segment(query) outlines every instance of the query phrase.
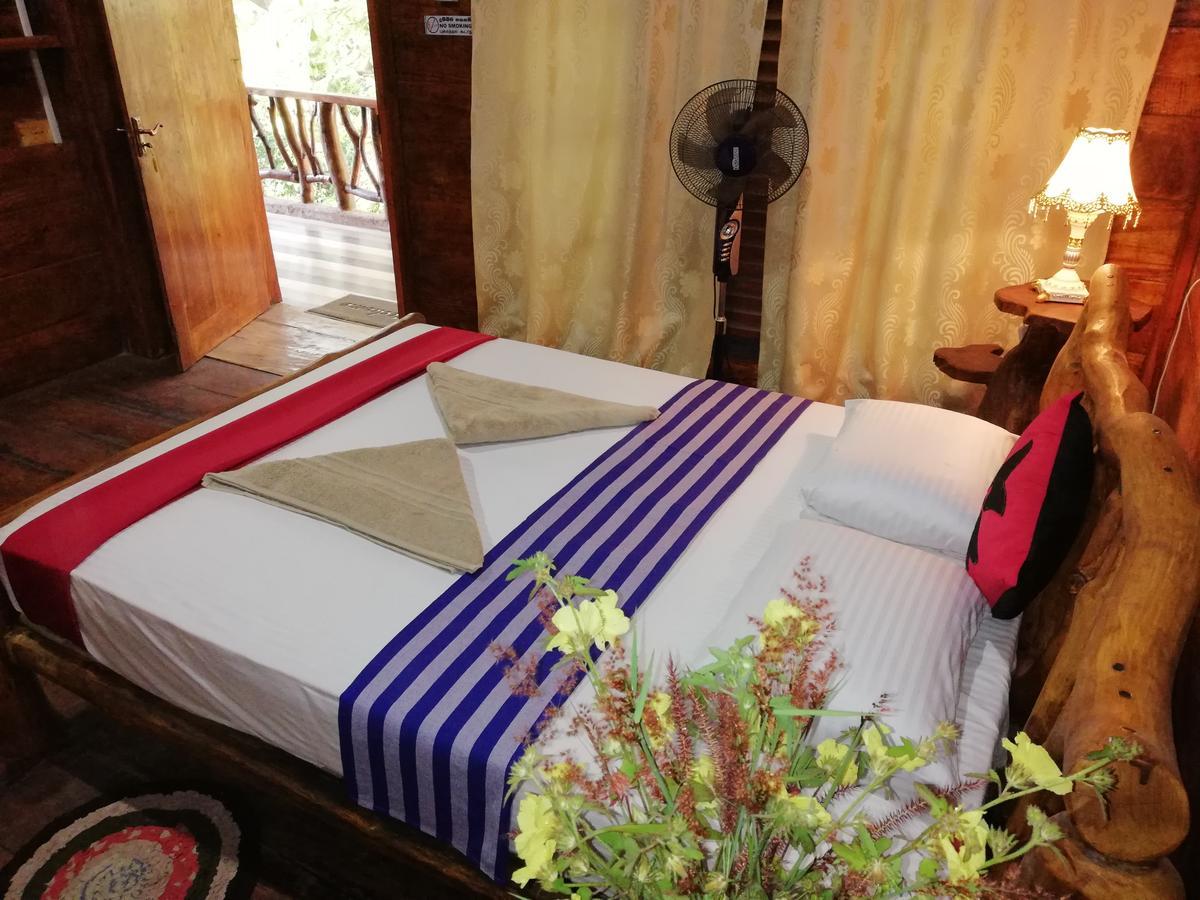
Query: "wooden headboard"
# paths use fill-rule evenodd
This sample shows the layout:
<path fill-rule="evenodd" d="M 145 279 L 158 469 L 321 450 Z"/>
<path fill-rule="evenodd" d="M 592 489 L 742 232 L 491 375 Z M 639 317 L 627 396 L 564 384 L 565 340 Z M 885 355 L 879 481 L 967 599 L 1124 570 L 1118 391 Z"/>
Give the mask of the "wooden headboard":
<path fill-rule="evenodd" d="M 1058 846 L 1063 856 L 1041 851 L 1027 858 L 1021 874 L 1044 887 L 1075 891 L 1086 897 L 1183 897 L 1182 882 L 1167 857 L 1187 837 L 1189 824 L 1188 797 L 1179 772 L 1172 723 L 1172 693 L 1177 665 L 1200 595 L 1200 496 L 1184 450 L 1168 425 L 1149 412 L 1149 392 L 1130 369 L 1125 354 L 1130 328 L 1126 283 L 1119 268 L 1107 264 L 1094 274 L 1089 299 L 1078 324 L 1053 367 L 1041 397 L 1043 408 L 1069 391 L 1083 390 L 1096 435 L 1097 472 L 1086 526 L 1069 559 L 1023 620 L 1014 691 L 1014 722 L 1025 716 L 1025 730 L 1072 770 L 1083 766 L 1087 754 L 1115 735 L 1137 742 L 1143 750 L 1137 761 L 1117 766 L 1118 786 L 1109 794 L 1107 816 L 1090 788 L 1069 794 L 1057 818 L 1068 836 Z"/>

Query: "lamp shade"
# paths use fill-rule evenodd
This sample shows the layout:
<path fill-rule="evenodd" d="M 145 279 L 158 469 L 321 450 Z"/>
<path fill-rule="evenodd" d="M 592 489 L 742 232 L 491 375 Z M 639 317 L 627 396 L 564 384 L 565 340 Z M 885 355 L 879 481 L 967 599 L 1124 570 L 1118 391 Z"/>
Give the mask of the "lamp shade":
<path fill-rule="evenodd" d="M 1129 131 L 1101 128 L 1084 128 L 1078 133 L 1066 155 L 1045 186 L 1030 202 L 1031 214 L 1048 213 L 1051 208 L 1062 208 L 1069 213 L 1086 214 L 1092 219 L 1104 213 L 1126 216 L 1126 224 L 1136 225 L 1141 209 L 1132 184 L 1130 164 L 1130 135 Z"/>

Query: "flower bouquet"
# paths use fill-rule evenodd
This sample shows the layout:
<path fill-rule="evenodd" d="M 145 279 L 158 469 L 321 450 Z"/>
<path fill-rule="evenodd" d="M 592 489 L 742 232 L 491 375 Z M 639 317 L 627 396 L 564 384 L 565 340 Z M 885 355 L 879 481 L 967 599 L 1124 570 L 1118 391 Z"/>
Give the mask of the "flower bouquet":
<path fill-rule="evenodd" d="M 613 594 L 571 575 L 557 576 L 547 555 L 518 560 L 509 578 L 530 576 L 550 634 L 547 648 L 560 651 L 569 677 L 589 679 L 595 688 L 595 705 L 559 718 L 591 748 L 587 759 L 545 758 L 531 745 L 510 772 L 510 794 L 521 790 L 514 845 L 523 864 L 512 876 L 522 888 L 535 880 L 545 892 L 579 898 L 808 898 L 976 895 L 993 889 L 988 871 L 1060 838 L 1059 828 L 1036 806 L 1028 807 L 1028 837 L 1023 840 L 985 821 L 986 810 L 1041 790 L 1064 795 L 1083 783 L 1102 795 L 1114 785 L 1110 763 L 1137 755 L 1138 747 L 1114 738 L 1079 771 L 1064 775 L 1047 752 L 1022 733 L 1004 744 L 1011 757 L 1003 776 L 993 771 L 979 775 L 969 788 L 994 783 L 994 798 L 975 809 L 961 808 L 958 792 L 920 783 L 919 772 L 952 748 L 958 730 L 948 723 L 917 739 L 896 734 L 884 723 L 882 708 L 853 712 L 829 709 L 831 679 L 840 664 L 826 643 L 832 622 L 824 599 L 791 597 L 770 601 L 752 634 L 713 654 L 711 663 L 688 672 L 667 664 L 664 683 L 656 686 L 639 664 L 636 639 L 621 642 L 631 626 Z M 908 798 L 889 816 L 873 820 L 864 809 L 870 797 L 896 797 L 900 789 Z M 813 740 L 815 722 L 837 720 L 837 737 Z M 522 672 L 520 662 L 512 657 L 510 674 Z"/>

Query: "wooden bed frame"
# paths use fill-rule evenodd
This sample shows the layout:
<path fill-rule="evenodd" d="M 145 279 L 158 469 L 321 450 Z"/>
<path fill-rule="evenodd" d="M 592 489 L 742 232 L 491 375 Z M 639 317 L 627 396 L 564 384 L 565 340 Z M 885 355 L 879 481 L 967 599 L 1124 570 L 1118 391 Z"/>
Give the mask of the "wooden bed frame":
<path fill-rule="evenodd" d="M 1177 765 L 1171 718 L 1171 694 L 1176 666 L 1200 595 L 1200 495 L 1181 448 L 1168 426 L 1148 412 L 1147 392 L 1128 367 L 1124 354 L 1130 326 L 1124 278 L 1111 264 L 1094 275 L 1088 304 L 1049 376 L 1042 395 L 1044 405 L 1070 390 L 1083 389 L 1097 435 L 1097 478 L 1084 532 L 1057 576 L 1023 620 L 1010 715 L 1070 769 L 1113 734 L 1134 740 L 1144 749 L 1135 762 L 1121 765 L 1106 815 L 1090 790 L 1080 789 L 1065 799 L 1039 795 L 1035 801 L 1054 814 L 1067 835 L 1057 846 L 1062 855 L 1039 851 L 1022 861 L 1020 880 L 1060 893 L 1099 898 L 1183 897 L 1183 886 L 1168 858 L 1189 831 L 1188 799 Z M 340 780 L 259 740 L 175 708 L 110 671 L 74 647 L 19 620 L 6 604 L 0 604 L 0 696 L 11 692 L 28 754 L 36 756 L 53 736 L 55 721 L 36 676 L 56 682 L 122 723 L 146 730 L 210 761 L 224 779 L 273 790 L 361 834 L 374 847 L 452 895 L 509 896 L 452 849 L 400 823 L 386 820 L 347 801 Z M 51 490 L 0 516 L 6 522 Z M 388 332 L 420 319 L 408 316 Z M 1023 821 L 1023 809 L 1016 809 L 1014 829 Z"/>

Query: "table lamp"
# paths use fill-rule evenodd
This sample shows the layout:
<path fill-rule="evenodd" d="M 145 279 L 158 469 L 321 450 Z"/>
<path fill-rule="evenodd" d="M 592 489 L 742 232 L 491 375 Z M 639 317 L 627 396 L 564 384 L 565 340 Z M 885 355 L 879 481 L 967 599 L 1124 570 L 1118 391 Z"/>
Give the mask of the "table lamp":
<path fill-rule="evenodd" d="M 1066 155 L 1046 185 L 1030 202 L 1030 214 L 1048 217 L 1050 209 L 1061 208 L 1066 211 L 1070 230 L 1061 268 L 1053 275 L 1033 282 L 1053 301 L 1083 303 L 1089 292 L 1076 271 L 1087 227 L 1099 216 L 1106 213 L 1124 216 L 1124 226 L 1136 226 L 1141 210 L 1132 185 L 1130 166 L 1130 135 L 1128 131 L 1100 128 L 1084 128 L 1079 131 Z"/>

